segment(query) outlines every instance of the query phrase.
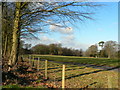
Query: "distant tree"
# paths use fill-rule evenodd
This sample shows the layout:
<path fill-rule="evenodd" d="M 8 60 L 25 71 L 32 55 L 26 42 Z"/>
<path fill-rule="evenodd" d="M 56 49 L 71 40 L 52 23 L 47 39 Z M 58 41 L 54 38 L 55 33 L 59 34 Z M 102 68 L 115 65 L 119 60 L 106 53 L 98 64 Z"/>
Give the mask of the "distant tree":
<path fill-rule="evenodd" d="M 117 46 L 117 42 L 115 41 L 109 41 L 105 42 L 105 44 L 104 48 L 106 55 L 107 53 L 108 58 L 110 58 L 115 57 L 115 53 L 117 49 L 116 44 Z"/>
<path fill-rule="evenodd" d="M 98 43 L 101 48 L 103 48 L 105 42 L 103 41 L 101 41 Z"/>
<path fill-rule="evenodd" d="M 86 55 L 92 57 L 96 57 L 98 52 L 98 48 L 97 45 L 91 45 L 86 51 Z"/>
<path fill-rule="evenodd" d="M 63 49 L 62 47 L 62 53 L 63 51 L 62 55 L 67 56 L 73 56 L 74 55 L 74 51 L 72 49 L 64 47 Z"/>
<path fill-rule="evenodd" d="M 50 54 L 53 55 L 58 55 L 58 45 L 56 44 L 50 44 L 49 46 Z"/>
<path fill-rule="evenodd" d="M 31 48 L 31 44 L 29 44 L 25 43 L 22 39 L 20 42 L 19 49 L 19 54 L 22 55 L 27 54 L 31 54 L 32 53 L 30 49 Z"/>
<path fill-rule="evenodd" d="M 79 54 L 79 56 L 83 56 L 83 51 L 84 50 L 80 49 Z"/>
<path fill-rule="evenodd" d="M 104 50 L 100 50 L 99 55 L 99 57 L 108 57 L 107 52 L 106 54 L 106 50 L 102 49 Z"/>
<path fill-rule="evenodd" d="M 58 49 L 58 55 L 62 55 L 63 51 L 62 53 L 62 44 L 59 44 L 57 45 Z"/>
<path fill-rule="evenodd" d="M 73 55 L 76 56 L 83 56 L 83 50 L 82 49 L 78 50 L 79 49 L 75 50 L 71 50 L 73 51 Z"/>
<path fill-rule="evenodd" d="M 104 53 L 104 49 L 103 51 L 104 43 L 106 42 L 103 41 L 101 41 L 98 43 L 101 48 L 100 53 L 99 51 L 99 56 L 101 56 L 101 57 L 105 55 L 103 55 Z"/>
<path fill-rule="evenodd" d="M 50 53 L 49 48 L 49 46 L 41 44 L 37 44 L 39 45 L 35 45 L 35 46 L 31 48 L 32 53 L 35 54 L 49 54 Z"/>

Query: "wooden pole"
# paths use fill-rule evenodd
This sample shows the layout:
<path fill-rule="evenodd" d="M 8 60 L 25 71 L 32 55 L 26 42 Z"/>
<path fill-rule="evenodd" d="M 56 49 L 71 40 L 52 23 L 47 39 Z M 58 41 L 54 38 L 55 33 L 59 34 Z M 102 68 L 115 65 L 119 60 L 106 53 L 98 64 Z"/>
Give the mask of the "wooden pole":
<path fill-rule="evenodd" d="M 49 61 L 45 60 L 45 79 L 47 79 L 47 62 Z"/>
<path fill-rule="evenodd" d="M 30 62 L 32 65 L 32 56 L 30 54 Z"/>
<path fill-rule="evenodd" d="M 40 62 L 40 58 L 38 56 L 37 68 L 37 69 L 39 72 L 39 68 L 40 64 L 39 66 Z"/>
<path fill-rule="evenodd" d="M 62 88 L 65 88 L 65 65 L 63 65 L 62 74 Z"/>
<path fill-rule="evenodd" d="M 35 62 L 34 58 L 36 57 L 33 57 L 34 65 L 35 68 Z"/>
<path fill-rule="evenodd" d="M 30 65 L 30 54 L 28 57 L 29 63 Z"/>
<path fill-rule="evenodd" d="M 36 69 L 37 67 L 37 61 L 35 56 L 34 58 L 34 65 Z"/>
<path fill-rule="evenodd" d="M 32 65 L 34 68 L 34 55 L 32 58 Z"/>
<path fill-rule="evenodd" d="M 35 66 L 37 70 L 37 68 L 38 64 L 36 63 L 38 63 L 36 59 L 35 61 Z"/>
<path fill-rule="evenodd" d="M 36 64 L 35 55 L 34 58 L 34 66 L 36 69 Z"/>

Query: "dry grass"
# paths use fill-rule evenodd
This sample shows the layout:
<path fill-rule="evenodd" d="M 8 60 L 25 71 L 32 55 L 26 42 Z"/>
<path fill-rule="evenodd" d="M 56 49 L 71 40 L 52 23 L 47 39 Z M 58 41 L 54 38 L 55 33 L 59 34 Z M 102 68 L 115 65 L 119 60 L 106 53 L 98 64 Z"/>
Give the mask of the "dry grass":
<path fill-rule="evenodd" d="M 109 87 L 114 88 L 118 88 L 118 73 L 113 71 L 103 71 L 99 69 L 88 68 L 83 66 L 81 67 L 73 65 L 66 65 L 66 70 L 65 75 L 66 79 L 65 84 L 66 88 L 85 88 L 83 87 L 90 88 L 111 88 Z M 56 85 L 56 87 L 61 87 L 61 82 L 62 68 L 62 64 L 55 63 L 51 62 L 49 62 L 48 65 L 49 65 L 48 74 L 49 80 L 46 82 L 48 83 Z M 43 69 L 43 73 L 44 71 L 44 67 L 42 67 Z"/>

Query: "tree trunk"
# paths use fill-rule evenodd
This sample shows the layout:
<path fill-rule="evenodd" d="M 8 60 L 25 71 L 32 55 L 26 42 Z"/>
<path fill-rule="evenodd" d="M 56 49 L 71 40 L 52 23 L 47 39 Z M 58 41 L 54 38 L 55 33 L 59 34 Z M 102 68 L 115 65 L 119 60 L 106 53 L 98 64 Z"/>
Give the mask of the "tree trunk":
<path fill-rule="evenodd" d="M 3 57 L 5 58 L 7 50 L 7 45 L 8 39 L 7 34 L 5 38 L 4 50 Z"/>
<path fill-rule="evenodd" d="M 12 48 L 10 58 L 8 64 L 10 66 L 14 66 L 16 63 L 18 59 L 19 50 L 18 52 L 19 48 L 19 44 L 20 32 L 19 26 L 20 22 L 20 12 L 21 2 L 16 2 L 16 5 L 15 16 L 13 29 L 12 40 Z"/>

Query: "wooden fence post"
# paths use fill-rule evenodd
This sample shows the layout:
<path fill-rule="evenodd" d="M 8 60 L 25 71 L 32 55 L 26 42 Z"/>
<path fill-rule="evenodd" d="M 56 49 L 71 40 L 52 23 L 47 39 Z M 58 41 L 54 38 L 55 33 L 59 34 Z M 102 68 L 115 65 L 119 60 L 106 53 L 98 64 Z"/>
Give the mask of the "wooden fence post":
<path fill-rule="evenodd" d="M 62 88 L 65 88 L 65 65 L 63 65 L 62 72 Z"/>
<path fill-rule="evenodd" d="M 30 54 L 28 57 L 29 63 L 30 65 Z"/>
<path fill-rule="evenodd" d="M 47 79 L 47 65 L 48 61 L 46 59 L 45 61 L 45 79 Z"/>
<path fill-rule="evenodd" d="M 34 55 L 32 58 L 32 65 L 34 68 Z"/>
<path fill-rule="evenodd" d="M 35 56 L 34 57 L 34 67 L 36 67 Z"/>
<path fill-rule="evenodd" d="M 39 66 L 40 62 L 40 58 L 38 56 L 37 68 L 37 69 L 39 72 L 39 68 L 40 64 Z"/>
<path fill-rule="evenodd" d="M 37 64 L 38 66 L 37 62 L 38 63 L 36 59 L 35 62 L 35 66 L 37 70 Z"/>
<path fill-rule="evenodd" d="M 34 69 L 35 67 L 35 57 L 33 57 L 34 63 Z"/>
<path fill-rule="evenodd" d="M 34 58 L 34 65 L 37 70 L 37 61 L 35 56 Z"/>
<path fill-rule="evenodd" d="M 30 55 L 30 62 L 32 66 L 32 55 Z"/>

